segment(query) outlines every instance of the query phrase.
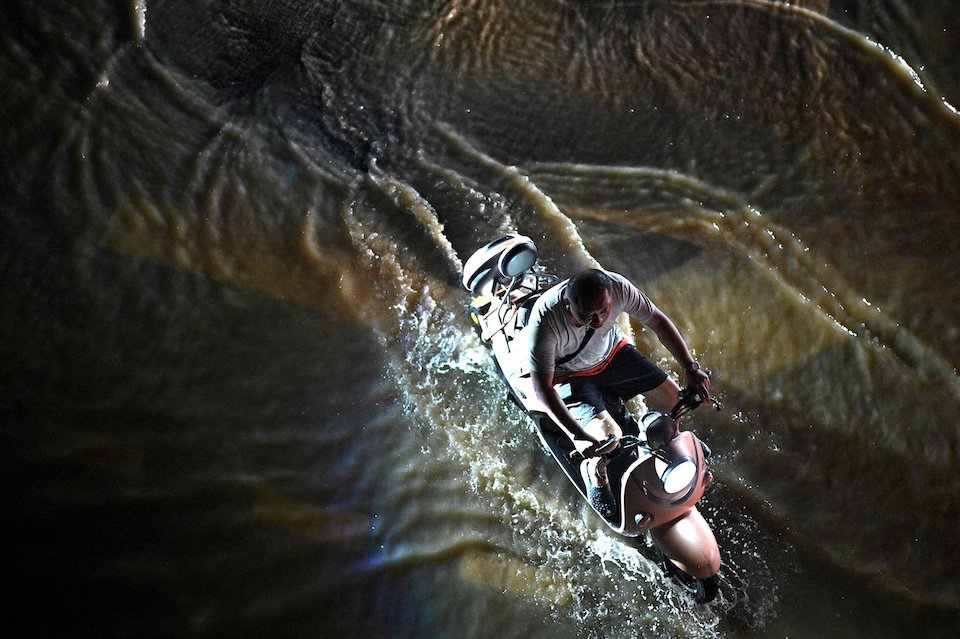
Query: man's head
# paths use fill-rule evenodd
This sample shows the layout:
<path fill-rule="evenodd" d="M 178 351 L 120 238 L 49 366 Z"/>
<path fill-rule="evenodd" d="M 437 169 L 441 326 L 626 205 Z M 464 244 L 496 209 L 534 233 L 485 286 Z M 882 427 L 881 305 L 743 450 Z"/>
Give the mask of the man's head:
<path fill-rule="evenodd" d="M 577 273 L 568 283 L 565 294 L 567 305 L 575 321 L 580 324 L 598 328 L 606 321 L 610 314 L 612 303 L 611 296 L 612 280 L 605 272 L 595 269 L 589 269 Z"/>

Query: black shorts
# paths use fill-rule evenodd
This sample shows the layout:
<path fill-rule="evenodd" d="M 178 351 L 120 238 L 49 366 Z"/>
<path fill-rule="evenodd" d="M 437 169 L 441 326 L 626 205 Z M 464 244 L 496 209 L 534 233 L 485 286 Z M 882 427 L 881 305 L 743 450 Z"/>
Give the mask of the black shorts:
<path fill-rule="evenodd" d="M 619 350 L 604 369 L 597 374 L 579 377 L 572 377 L 556 386 L 558 393 L 578 423 L 585 425 L 605 409 L 615 413 L 607 406 L 612 402 L 624 402 L 639 394 L 647 392 L 657 387 L 667 379 L 667 373 L 645 356 L 633 344 L 628 344 Z"/>

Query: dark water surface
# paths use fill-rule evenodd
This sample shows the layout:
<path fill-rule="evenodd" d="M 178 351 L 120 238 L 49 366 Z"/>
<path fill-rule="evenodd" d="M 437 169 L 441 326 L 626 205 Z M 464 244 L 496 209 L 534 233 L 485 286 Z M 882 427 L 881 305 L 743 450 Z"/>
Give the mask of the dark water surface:
<path fill-rule="evenodd" d="M 35 3 L 8 0 L 0 10 L 0 76 L 3 80 L 0 213 L 0 503 L 6 535 L 4 627 L 12 636 L 559 637 L 954 637 L 960 629 L 960 241 L 959 16 L 950 2 L 596 1 L 84 1 Z M 486 241 L 513 229 L 534 237 L 549 268 L 562 274 L 595 262 L 628 275 L 673 318 L 713 377 L 725 411 L 700 411 L 689 423 L 714 447 L 717 484 L 702 506 L 720 541 L 725 565 L 719 599 L 709 607 L 691 605 L 632 545 L 610 535 L 586 509 L 505 396 L 469 326 L 458 281 L 461 261 Z M 636 325 L 635 339 L 670 367 L 668 354 Z"/>

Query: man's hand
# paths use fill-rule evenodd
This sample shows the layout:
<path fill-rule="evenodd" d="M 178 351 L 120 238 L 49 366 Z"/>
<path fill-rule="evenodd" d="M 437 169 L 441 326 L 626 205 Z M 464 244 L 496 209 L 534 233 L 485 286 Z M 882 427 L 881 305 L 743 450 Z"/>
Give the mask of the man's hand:
<path fill-rule="evenodd" d="M 619 439 L 614 435 L 612 434 L 607 436 L 604 440 L 596 442 L 581 453 L 586 458 L 601 456 L 614 452 L 619 446 Z"/>
<path fill-rule="evenodd" d="M 707 403 L 710 401 L 710 377 L 708 372 L 697 368 L 686 370 L 687 376 L 687 382 L 686 386 L 693 389 L 702 402 Z"/>
<path fill-rule="evenodd" d="M 657 310 L 647 324 L 654 332 L 660 341 L 684 368 L 687 379 L 686 387 L 694 389 L 698 397 L 704 402 L 710 402 L 710 386 L 709 373 L 700 369 L 699 364 L 693 359 L 684 341 L 673 322 L 662 311 Z"/>

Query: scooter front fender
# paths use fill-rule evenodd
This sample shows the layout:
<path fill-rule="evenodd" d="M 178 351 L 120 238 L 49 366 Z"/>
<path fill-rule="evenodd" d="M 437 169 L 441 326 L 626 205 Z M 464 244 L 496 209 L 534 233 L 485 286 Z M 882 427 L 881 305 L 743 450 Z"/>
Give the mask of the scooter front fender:
<path fill-rule="evenodd" d="M 664 525 L 650 530 L 653 541 L 663 554 L 684 572 L 700 579 L 705 579 L 717 574 L 721 565 L 719 548 L 712 530 L 698 510 L 693 508 L 679 518 Z"/>

